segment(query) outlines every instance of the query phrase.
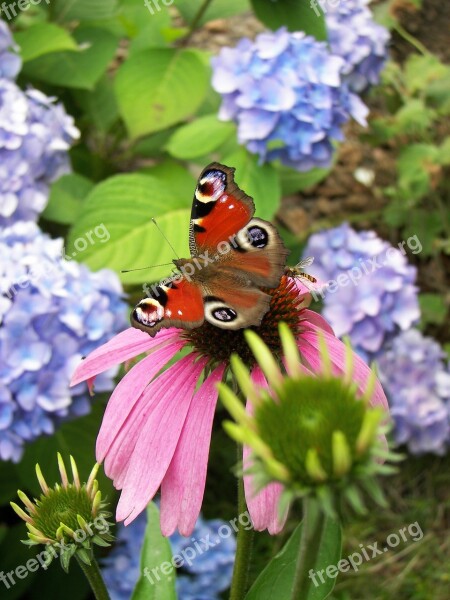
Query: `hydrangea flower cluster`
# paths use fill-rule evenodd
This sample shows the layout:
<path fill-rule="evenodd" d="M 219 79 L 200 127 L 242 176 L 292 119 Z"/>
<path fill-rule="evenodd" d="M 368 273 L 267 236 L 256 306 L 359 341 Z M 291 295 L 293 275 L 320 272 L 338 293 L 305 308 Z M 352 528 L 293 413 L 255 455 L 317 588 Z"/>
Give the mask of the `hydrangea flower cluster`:
<path fill-rule="evenodd" d="M 224 538 L 218 536 L 218 531 L 225 523 L 219 519 L 207 521 L 199 517 L 192 535 L 187 538 L 174 533 L 169 539 L 173 555 L 179 554 L 188 546 L 195 550 L 195 540 L 207 539 L 217 543 L 202 554 L 197 553 L 190 566 L 187 563 L 178 569 L 176 582 L 177 590 L 177 599 L 182 600 L 219 600 L 221 592 L 227 589 L 231 582 L 236 547 L 236 543 L 234 535 Z M 117 542 L 115 547 L 108 557 L 103 560 L 102 573 L 112 600 L 129 600 L 140 574 L 140 550 L 142 546 L 146 524 L 146 513 L 144 512 L 128 526 L 118 525 L 117 530 Z"/>
<path fill-rule="evenodd" d="M 238 139 L 251 152 L 259 155 L 262 162 L 278 159 L 284 164 L 305 172 L 314 167 L 326 167 L 330 165 L 333 153 L 333 142 L 342 139 L 341 126 L 352 117 L 364 125 L 367 114 L 367 108 L 342 79 L 342 71 L 345 65 L 344 59 L 330 53 L 326 43 L 318 41 L 302 32 L 289 33 L 284 27 L 275 32 L 261 33 L 253 42 L 246 38 L 240 40 L 235 48 L 223 48 L 217 57 L 212 58 L 213 73 L 212 86 L 222 97 L 219 119 L 234 120 L 238 126 Z"/>
<path fill-rule="evenodd" d="M 424 336 L 418 330 L 412 329 L 398 335 L 380 356 L 378 360 L 380 378 L 387 394 L 395 424 L 395 437 L 398 444 L 406 444 L 413 455 L 428 452 L 444 455 L 450 443 L 450 374 L 449 365 L 445 363 L 445 354 L 437 342 Z"/>
<path fill-rule="evenodd" d="M 357 232 L 345 223 L 335 228 L 322 231 L 311 236 L 304 251 L 304 256 L 314 257 L 314 264 L 307 270 L 325 284 L 320 293 L 314 291 L 313 295 L 324 300 L 323 315 L 331 325 L 338 337 L 348 335 L 354 348 L 367 359 L 373 359 L 387 342 L 400 332 L 408 329 L 420 319 L 420 312 L 415 284 L 416 268 L 408 263 L 404 246 L 395 248 L 380 238 L 372 231 Z M 408 242 L 414 251 L 418 250 L 419 240 L 411 238 Z"/>
<path fill-rule="evenodd" d="M 46 206 L 48 199 L 48 187 L 51 181 L 70 171 L 70 167 L 67 152 L 74 140 L 79 137 L 79 131 L 74 125 L 73 118 L 67 115 L 62 105 L 54 104 L 53 100 L 37 90 L 30 89 L 24 93 L 14 82 L 0 78 L 0 199 L 0 226 L 8 225 L 20 220 L 36 220 L 39 214 Z"/>
<path fill-rule="evenodd" d="M 388 30 L 374 21 L 373 16 L 368 6 L 370 0 L 347 0 L 339 2 L 334 6 L 330 6 L 325 0 L 321 3 L 326 11 L 326 24 L 331 51 L 336 55 L 342 57 L 345 62 L 342 73 L 351 90 L 356 93 L 364 92 L 369 86 L 379 83 L 380 74 L 387 59 L 387 48 L 390 37 Z"/>
<path fill-rule="evenodd" d="M 0 19 L 0 79 L 5 79 L 14 80 L 21 68 L 22 64 L 20 56 L 16 53 L 17 49 L 16 45 L 14 43 L 12 36 L 6 23 Z"/>
<path fill-rule="evenodd" d="M 93 273 L 84 265 L 62 259 L 63 239 L 52 240 L 32 222 L 19 222 L 0 231 L 0 459 L 18 461 L 21 457 L 25 442 L 31 441 L 43 434 L 51 434 L 63 419 L 87 413 L 91 407 L 85 387 L 81 385 L 69 390 L 70 377 L 83 356 L 124 328 L 127 321 L 127 307 L 122 298 L 122 288 L 116 275 L 109 269 Z M 96 380 L 96 390 L 104 391 L 113 389 L 113 371 L 109 371 Z"/>

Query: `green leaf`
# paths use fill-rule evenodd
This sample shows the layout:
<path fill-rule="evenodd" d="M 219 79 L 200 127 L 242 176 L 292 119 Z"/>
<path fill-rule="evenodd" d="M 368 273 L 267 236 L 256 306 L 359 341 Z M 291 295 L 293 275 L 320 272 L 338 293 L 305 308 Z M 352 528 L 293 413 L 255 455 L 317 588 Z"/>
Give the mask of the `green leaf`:
<path fill-rule="evenodd" d="M 159 523 L 159 511 L 154 503 L 150 502 L 147 508 L 147 525 L 141 554 L 140 567 L 141 576 L 136 585 L 131 600 L 176 600 L 175 581 L 175 570 L 172 565 L 171 573 L 168 570 L 171 565 L 172 555 L 171 547 L 169 541 L 166 537 L 162 536 Z M 163 570 L 168 572 L 168 575 L 164 574 Z M 147 578 L 143 573 L 148 573 Z"/>
<path fill-rule="evenodd" d="M 297 558 L 302 530 L 302 523 L 295 530 L 283 548 L 271 561 L 261 573 L 245 597 L 245 600 L 271 600 L 281 598 L 291 599 Z M 339 523 L 325 516 L 324 531 L 318 555 L 318 560 L 314 567 L 315 573 L 339 562 L 341 554 L 341 527 Z M 318 586 L 312 587 L 310 593 L 303 600 L 322 600 L 330 594 L 335 585 L 335 578 L 325 576 L 323 584 L 316 574 Z"/>
<path fill-rule="evenodd" d="M 193 186 L 180 196 L 180 185 L 170 180 L 142 174 L 129 174 L 115 176 L 97 185 L 83 203 L 83 210 L 69 233 L 67 251 L 70 254 L 77 250 L 77 239 L 86 238 L 86 232 L 92 231 L 101 224 L 109 234 L 109 239 L 103 243 L 101 241 L 88 245 L 85 250 L 77 253 L 77 259 L 87 263 L 94 271 L 106 266 L 117 271 L 156 265 L 162 263 L 169 263 L 175 258 L 171 249 L 164 241 L 152 221 L 152 217 L 156 218 L 160 227 L 165 233 L 180 256 L 188 256 L 188 228 Z M 147 273 L 140 271 L 122 274 L 122 281 L 127 284 L 140 283 L 145 280 L 151 282 L 168 275 L 169 267 L 151 269 Z"/>
<path fill-rule="evenodd" d="M 50 196 L 48 204 L 42 215 L 42 217 L 48 220 L 66 225 L 71 224 L 75 221 L 82 207 L 82 202 L 91 190 L 94 185 L 90 180 L 80 175 L 74 173 L 65 175 L 52 184 L 50 192 Z"/>
<path fill-rule="evenodd" d="M 324 14 L 318 1 L 304 0 L 278 0 L 275 2 L 272 0 L 251 0 L 254 11 L 256 15 L 265 25 L 274 30 L 285 25 L 291 31 L 301 31 L 313 36 L 318 40 L 327 40 L 327 35 Z"/>
<path fill-rule="evenodd" d="M 270 164 L 259 165 L 257 156 L 249 153 L 244 148 L 240 148 L 238 151 L 224 158 L 222 162 L 228 166 L 236 168 L 235 179 L 237 183 L 247 194 L 253 198 L 256 208 L 255 215 L 264 219 L 271 220 L 278 209 L 281 197 L 281 188 L 279 175 L 276 169 Z"/>
<path fill-rule="evenodd" d="M 87 21 L 93 21 L 109 19 L 117 13 L 119 4 L 119 0 L 51 0 L 53 11 L 53 19 L 59 21 L 70 21 L 74 20 Z"/>
<path fill-rule="evenodd" d="M 411 98 L 407 100 L 403 106 L 398 110 L 395 116 L 396 128 L 396 134 L 421 135 L 425 134 L 432 125 L 434 120 L 437 116 L 436 111 L 426 106 L 423 100 Z"/>
<path fill-rule="evenodd" d="M 439 164 L 439 151 L 438 147 L 428 144 L 411 144 L 401 150 L 397 163 L 399 174 L 398 182 L 401 189 L 405 190 L 413 199 L 417 199 L 421 198 L 427 194 L 430 188 L 430 180 L 434 165 Z"/>
<path fill-rule="evenodd" d="M 32 60 L 46 54 L 58 51 L 68 50 L 77 51 L 77 44 L 67 31 L 57 25 L 50 23 L 39 23 L 30 27 L 24 31 L 18 32 L 14 35 L 15 40 L 20 47 L 20 53 L 24 62 Z"/>
<path fill-rule="evenodd" d="M 87 27 L 75 30 L 74 35 L 79 45 L 79 49 L 75 51 L 54 52 L 27 62 L 24 66 L 23 73 L 32 79 L 37 79 L 52 84 L 72 88 L 93 89 L 96 83 L 106 70 L 116 51 L 118 40 L 114 35 L 103 29 Z"/>
<path fill-rule="evenodd" d="M 421 312 L 421 324 L 434 324 L 439 325 L 443 324 L 446 318 L 447 308 L 444 298 L 438 294 L 428 293 L 423 293 L 419 295 L 419 301 Z"/>
<path fill-rule="evenodd" d="M 8 461 L 0 461 L 0 481 L 2 481 L 2 485 L 0 491 L 0 506 L 8 503 L 12 500 L 17 501 L 16 495 L 17 491 L 20 487 L 20 480 L 17 474 L 15 464 Z"/>
<path fill-rule="evenodd" d="M 165 149 L 175 157 L 181 159 L 191 159 L 208 154 L 214 151 L 232 135 L 235 133 L 235 127 L 233 123 L 219 121 L 216 115 L 212 114 L 199 118 L 192 122 L 177 129 L 170 139 Z"/>
<path fill-rule="evenodd" d="M 77 101 L 84 112 L 95 128 L 104 133 L 108 132 L 113 124 L 119 119 L 119 113 L 117 103 L 114 92 L 113 83 L 106 73 L 96 84 L 94 89 L 90 90 L 75 90 L 74 95 Z"/>
<path fill-rule="evenodd" d="M 164 186 L 166 182 L 170 182 L 171 193 L 175 196 L 182 198 L 190 199 L 192 197 L 196 184 L 196 180 L 190 172 L 185 168 L 172 159 L 168 159 L 154 166 L 149 167 L 142 171 L 160 180 Z"/>
<path fill-rule="evenodd" d="M 249 0 L 214 0 L 208 7 L 201 19 L 198 25 L 200 26 L 211 20 L 227 18 L 241 13 L 250 10 L 250 4 Z M 204 1 L 205 0 L 174 0 L 178 9 L 187 23 L 191 23 L 197 14 Z"/>
<path fill-rule="evenodd" d="M 195 112 L 205 97 L 209 76 L 208 69 L 197 50 L 157 49 L 150 49 L 134 54 L 119 69 L 116 78 L 116 92 L 120 112 L 125 121 L 131 137 L 134 138 L 161 130 L 187 118 Z"/>
<path fill-rule="evenodd" d="M 287 167 L 279 167 L 278 170 L 280 174 L 282 191 L 282 195 L 285 196 L 290 195 L 299 191 L 303 191 L 315 186 L 326 178 L 330 172 L 332 168 L 314 168 L 306 172 L 300 172 Z"/>
<path fill-rule="evenodd" d="M 438 253 L 438 247 L 436 242 L 444 230 L 444 225 L 442 217 L 434 211 L 427 209 L 416 209 L 411 212 L 409 222 L 403 232 L 404 238 L 417 236 L 422 246 L 421 257 L 426 257 Z"/>
<path fill-rule="evenodd" d="M 419 91 L 426 91 L 427 87 L 433 82 L 447 76 L 449 71 L 448 67 L 441 62 L 435 55 L 430 53 L 425 55 L 411 54 L 406 63 L 404 70 L 404 76 L 406 85 L 410 93 L 413 94 Z"/>

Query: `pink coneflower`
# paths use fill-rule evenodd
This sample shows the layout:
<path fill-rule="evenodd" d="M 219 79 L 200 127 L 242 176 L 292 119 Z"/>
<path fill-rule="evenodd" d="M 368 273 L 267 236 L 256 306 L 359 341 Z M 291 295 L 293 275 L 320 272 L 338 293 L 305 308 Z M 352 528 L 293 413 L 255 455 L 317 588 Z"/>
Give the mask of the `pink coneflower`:
<path fill-rule="evenodd" d="M 87 380 L 91 384 L 96 375 L 119 363 L 127 361 L 143 353 L 149 354 L 130 369 L 117 386 L 108 403 L 97 441 L 97 460 L 104 463 L 105 472 L 122 491 L 116 514 L 117 519 L 128 524 L 141 513 L 160 488 L 161 492 L 161 529 L 164 535 L 170 536 L 177 527 L 182 535 L 190 535 L 199 514 L 204 492 L 213 419 L 218 396 L 217 383 L 222 380 L 232 354 L 236 352 L 253 371 L 254 384 L 261 383 L 262 375 L 246 342 L 242 330 L 233 331 L 220 329 L 206 322 L 200 327 L 190 331 L 174 328 L 160 330 L 153 338 L 139 329 L 129 328 L 90 354 L 77 368 L 71 385 Z M 318 331 L 325 340 L 336 374 L 345 371 L 345 347 L 322 317 L 307 308 L 311 299 L 309 290 L 298 280 L 283 276 L 278 289 L 267 291 L 272 297 L 270 307 L 256 331 L 273 352 L 281 356 L 278 323 L 284 320 L 295 334 L 303 365 L 313 373 L 321 370 Z M 256 530 L 268 529 L 271 534 L 278 533 L 284 524 L 278 513 L 278 502 L 282 487 L 273 483 L 255 495 L 250 478 L 244 477 L 248 508 Z M 354 378 L 363 392 L 370 373 L 369 367 L 355 354 L 354 359 Z M 387 400 L 378 381 L 372 403 L 387 407 Z M 163 370 L 181 349 L 189 346 L 191 350 L 167 369 Z"/>

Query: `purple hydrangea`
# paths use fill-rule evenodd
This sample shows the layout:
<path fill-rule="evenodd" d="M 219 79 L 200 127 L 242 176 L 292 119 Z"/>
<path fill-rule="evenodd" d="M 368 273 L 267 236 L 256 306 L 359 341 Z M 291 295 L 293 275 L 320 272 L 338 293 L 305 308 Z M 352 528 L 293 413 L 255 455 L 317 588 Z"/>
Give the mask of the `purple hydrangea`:
<path fill-rule="evenodd" d="M 395 439 L 400 444 L 406 444 L 413 455 L 429 452 L 443 455 L 448 449 L 450 441 L 450 370 L 443 351 L 437 342 L 424 336 L 417 330 L 412 329 L 398 335 L 378 359 L 379 374 L 389 400 L 391 413 L 395 424 Z"/>
<path fill-rule="evenodd" d="M 17 52 L 18 49 L 14 42 L 10 31 L 6 23 L 0 18 L 0 79 L 5 79 L 14 80 L 21 69 L 22 63 L 21 59 Z"/>
<path fill-rule="evenodd" d="M 314 262 L 307 272 L 319 279 L 324 285 L 320 293 L 314 291 L 313 295 L 318 299 L 323 298 L 324 302 L 323 314 L 333 328 L 338 337 L 348 336 L 356 350 L 368 360 L 374 358 L 386 342 L 401 331 L 408 329 L 421 318 L 415 283 L 416 277 L 416 268 L 408 263 L 406 255 L 408 251 L 415 254 L 421 250 L 420 240 L 415 235 L 395 248 L 371 231 L 357 232 L 346 223 L 340 226 L 311 235 L 303 255 L 314 257 Z"/>
<path fill-rule="evenodd" d="M 0 78 L 0 226 L 6 226 L 20 220 L 36 220 L 39 214 L 46 206 L 48 199 L 48 187 L 51 182 L 70 170 L 69 161 L 67 152 L 74 140 L 79 137 L 79 132 L 74 125 L 73 119 L 66 114 L 62 105 L 54 104 L 54 100 L 33 89 L 24 92 L 13 82 Z"/>
<path fill-rule="evenodd" d="M 342 72 L 352 91 L 356 93 L 361 93 L 371 86 L 379 82 L 381 72 L 387 59 L 387 48 L 390 37 L 388 30 L 374 21 L 372 13 L 368 7 L 369 0 L 346 0 L 332 3 L 325 0 L 318 0 L 326 13 L 326 23 L 331 50 L 334 54 L 343 58 L 345 62 Z"/>
<path fill-rule="evenodd" d="M 259 155 L 262 162 L 278 159 L 284 164 L 303 171 L 316 167 L 326 167 L 330 165 L 333 154 L 333 141 L 342 140 L 341 127 L 351 116 L 364 125 L 368 109 L 342 80 L 343 58 L 330 54 L 326 43 L 317 41 L 301 32 L 289 33 L 284 27 L 275 32 L 261 33 L 254 42 L 244 38 L 233 48 L 223 48 L 217 57 L 212 58 L 213 72 L 212 86 L 223 96 L 219 116 L 223 120 L 234 120 L 238 127 L 238 139 L 251 152 Z"/>
<path fill-rule="evenodd" d="M 221 592 L 227 589 L 231 582 L 236 546 L 235 538 L 233 533 L 227 537 L 220 535 L 221 527 L 231 530 L 230 526 L 218 519 L 206 521 L 199 517 L 192 535 L 188 538 L 175 534 L 169 538 L 173 555 L 179 554 L 190 558 L 195 552 L 195 557 L 181 565 L 176 575 L 177 599 L 182 600 L 219 600 Z M 128 526 L 118 525 L 117 532 L 117 542 L 113 550 L 103 562 L 102 573 L 112 600 L 129 600 L 140 574 L 140 554 L 146 526 L 146 513 L 144 512 Z M 203 551 L 205 547 L 202 540 L 209 540 L 210 548 Z M 189 550 L 185 556 L 183 552 L 188 546 Z M 202 552 L 198 551 L 197 544 Z"/>
<path fill-rule="evenodd" d="M 369 0 L 346 0 L 332 3 L 325 0 L 317 0 L 324 10 L 330 48 L 333 54 L 342 57 L 345 61 L 342 70 L 343 77 L 353 92 L 360 93 L 379 82 L 381 73 L 387 58 L 387 48 L 390 38 L 388 30 L 374 21 L 372 13 L 368 7 Z"/>
<path fill-rule="evenodd" d="M 69 390 L 69 380 L 80 359 L 127 326 L 127 307 L 122 298 L 122 288 L 116 275 L 107 269 L 93 274 L 85 265 L 63 259 L 63 239 L 52 239 L 41 232 L 34 222 L 18 222 L 11 226 L 0 230 L 0 459 L 19 462 L 25 444 L 43 434 L 51 434 L 63 419 L 88 413 L 90 409 L 90 402 L 83 384 Z M 104 391 L 113 389 L 113 371 L 99 376 L 96 380 L 96 390 Z"/>

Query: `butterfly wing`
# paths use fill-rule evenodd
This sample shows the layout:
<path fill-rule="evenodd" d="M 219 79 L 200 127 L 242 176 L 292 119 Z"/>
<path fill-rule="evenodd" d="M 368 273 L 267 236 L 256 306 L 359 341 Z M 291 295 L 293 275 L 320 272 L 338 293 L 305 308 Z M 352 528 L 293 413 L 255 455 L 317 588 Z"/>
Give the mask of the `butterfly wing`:
<path fill-rule="evenodd" d="M 257 218 L 253 218 L 254 210 L 253 200 L 240 189 L 234 181 L 234 169 L 217 163 L 211 163 L 201 174 L 195 191 L 191 217 L 190 238 L 190 248 L 193 256 L 201 256 L 206 253 L 214 257 L 221 269 L 233 270 L 237 271 L 255 286 L 271 288 L 277 286 L 284 269 L 288 253 L 275 227 L 268 222 Z"/>
<path fill-rule="evenodd" d="M 147 297 L 141 300 L 136 306 L 131 315 L 131 324 L 153 336 L 163 327 L 178 326 L 186 329 L 190 329 L 200 326 L 204 321 L 204 306 L 202 292 L 198 285 L 181 277 L 177 277 L 176 282 L 172 282 L 167 285 L 154 285 L 151 289 L 147 289 Z"/>

